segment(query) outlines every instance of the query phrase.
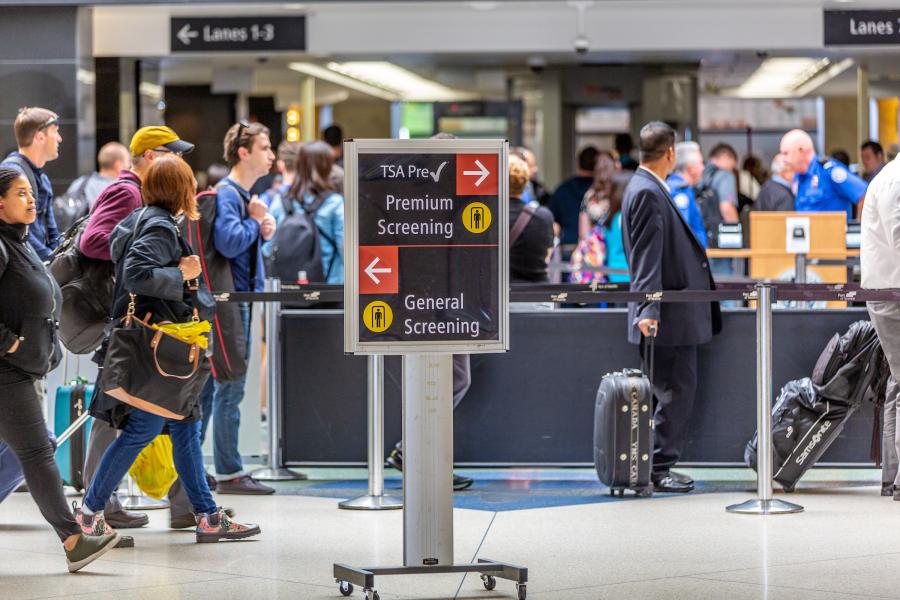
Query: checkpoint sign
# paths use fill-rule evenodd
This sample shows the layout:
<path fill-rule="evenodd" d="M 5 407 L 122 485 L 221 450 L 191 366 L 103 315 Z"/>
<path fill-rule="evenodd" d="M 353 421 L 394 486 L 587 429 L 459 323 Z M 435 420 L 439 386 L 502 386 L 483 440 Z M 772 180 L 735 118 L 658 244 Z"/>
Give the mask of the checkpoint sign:
<path fill-rule="evenodd" d="M 352 353 L 383 353 L 387 354 L 471 352 L 501 352 L 508 349 L 508 142 L 501 140 L 357 140 L 345 142 L 345 258 L 347 277 L 345 287 L 345 351 Z"/>

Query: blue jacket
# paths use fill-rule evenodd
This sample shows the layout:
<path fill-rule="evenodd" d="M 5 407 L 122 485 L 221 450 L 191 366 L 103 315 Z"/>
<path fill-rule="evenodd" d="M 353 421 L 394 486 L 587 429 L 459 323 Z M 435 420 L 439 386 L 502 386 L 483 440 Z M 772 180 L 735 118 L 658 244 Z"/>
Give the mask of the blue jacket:
<path fill-rule="evenodd" d="M 217 189 L 216 206 L 216 215 L 214 224 L 213 239 L 216 250 L 230 261 L 236 291 L 263 291 L 265 273 L 262 256 L 259 246 L 261 242 L 259 224 L 248 215 L 246 206 L 250 199 L 250 193 L 229 178 L 225 178 Z M 251 261 L 255 262 L 255 282 L 251 286 Z"/>
<path fill-rule="evenodd" d="M 35 166 L 27 157 L 16 151 L 10 154 L 0 165 L 14 168 L 24 174 L 23 168 L 19 164 L 9 161 L 9 157 L 16 156 L 25 162 L 32 170 L 38 189 L 34 191 L 36 199 L 37 217 L 34 223 L 29 226 L 29 236 L 28 241 L 40 258 L 44 261 L 48 260 L 51 253 L 59 244 L 60 236 L 52 209 L 53 199 L 52 185 L 49 178 L 43 170 Z"/>
<path fill-rule="evenodd" d="M 331 193 L 315 213 L 314 220 L 320 232 L 320 246 L 322 255 L 323 271 L 326 275 L 326 283 L 333 284 L 344 284 L 343 242 L 344 238 L 344 199 L 339 193 Z M 270 211 L 279 226 L 286 216 L 286 212 L 282 201 L 286 196 L 278 196 L 272 202 Z M 263 252 L 270 257 L 272 250 L 271 240 L 263 245 Z M 307 194 L 304 199 L 305 206 L 310 206 L 314 200 L 314 196 Z M 294 203 L 295 210 L 302 210 L 299 203 L 295 198 Z"/>
<path fill-rule="evenodd" d="M 708 247 L 708 239 L 705 224 L 701 213 L 697 204 L 695 195 L 691 186 L 680 176 L 676 174 L 672 174 L 667 178 L 666 182 L 675 205 L 684 219 L 688 224 L 700 243 L 704 248 Z"/>

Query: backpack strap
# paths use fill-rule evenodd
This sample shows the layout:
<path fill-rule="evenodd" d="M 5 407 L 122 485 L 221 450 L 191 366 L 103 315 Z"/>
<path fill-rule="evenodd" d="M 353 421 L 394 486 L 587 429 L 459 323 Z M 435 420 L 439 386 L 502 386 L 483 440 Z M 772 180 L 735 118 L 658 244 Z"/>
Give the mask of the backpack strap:
<path fill-rule="evenodd" d="M 509 247 L 512 248 L 536 213 L 536 208 L 530 203 L 524 206 L 522 211 L 519 215 L 514 223 L 509 235 Z"/>

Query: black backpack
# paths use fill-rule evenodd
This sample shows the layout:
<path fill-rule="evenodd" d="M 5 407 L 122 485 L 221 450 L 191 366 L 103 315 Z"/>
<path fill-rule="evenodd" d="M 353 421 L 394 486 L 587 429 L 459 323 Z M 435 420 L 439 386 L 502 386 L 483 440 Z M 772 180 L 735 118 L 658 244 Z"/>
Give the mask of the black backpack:
<path fill-rule="evenodd" d="M 272 252 L 267 265 L 268 274 L 284 281 L 297 282 L 299 271 L 305 271 L 308 282 L 326 282 L 337 254 L 337 247 L 334 241 L 317 227 L 314 218 L 316 213 L 325 201 L 325 197 L 319 197 L 310 206 L 304 206 L 302 210 L 296 211 L 292 198 L 286 197 L 281 200 L 286 213 L 284 220 L 279 225 L 273 238 Z M 335 250 L 327 270 L 323 269 L 320 236 L 329 242 Z"/>
<path fill-rule="evenodd" d="M 720 200 L 717 192 L 712 185 L 712 177 L 718 169 L 707 167 L 700 182 L 694 188 L 695 198 L 703 220 L 707 235 L 709 248 L 718 248 L 717 241 L 719 225 L 724 222 L 721 215 L 721 211 L 719 206 Z"/>
<path fill-rule="evenodd" d="M 63 300 L 59 328 L 59 337 L 64 346 L 74 354 L 85 354 L 93 352 L 102 342 L 107 325 L 112 321 L 111 314 L 114 280 L 113 264 L 108 261 L 93 259 L 86 256 L 80 251 L 80 239 L 90 219 L 87 214 L 74 223 L 64 234 L 60 244 L 51 255 L 49 261 L 49 271 L 60 286 Z"/>
<path fill-rule="evenodd" d="M 90 207 L 86 193 L 86 189 L 92 175 L 88 175 L 83 177 L 77 188 L 71 193 L 66 193 L 53 199 L 53 211 L 58 230 L 62 232 L 66 232 L 77 222 L 89 213 Z"/>
<path fill-rule="evenodd" d="M 61 288 L 63 300 L 59 329 L 59 339 L 69 351 L 75 354 L 85 354 L 93 352 L 102 342 L 108 325 L 111 321 L 115 274 L 113 262 L 86 257 L 80 250 L 80 239 L 89 222 L 90 214 L 81 217 L 65 230 L 59 245 L 49 257 L 49 270 Z M 120 179 L 110 185 L 137 185 L 126 179 Z"/>

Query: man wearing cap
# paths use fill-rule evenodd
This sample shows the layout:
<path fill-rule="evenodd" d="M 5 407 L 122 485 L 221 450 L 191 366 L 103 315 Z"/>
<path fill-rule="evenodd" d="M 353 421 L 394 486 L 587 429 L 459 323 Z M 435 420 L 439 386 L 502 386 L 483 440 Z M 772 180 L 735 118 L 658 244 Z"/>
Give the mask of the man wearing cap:
<path fill-rule="evenodd" d="M 45 165 L 59 157 L 59 147 L 62 141 L 59 131 L 60 120 L 57 114 L 47 109 L 36 107 L 27 107 L 20 110 L 14 124 L 14 131 L 18 149 L 5 158 L 1 164 L 16 169 L 26 176 L 31 186 L 36 202 L 37 218 L 29 227 L 29 243 L 43 261 L 48 260 L 51 253 L 59 244 L 59 234 L 52 208 L 53 192 L 50 180 L 43 170 Z"/>
<path fill-rule="evenodd" d="M 133 165 L 130 170 L 122 170 L 119 174 L 119 179 L 108 187 L 96 200 L 88 225 L 81 237 L 80 248 L 85 256 L 100 260 L 110 261 L 109 238 L 114 228 L 132 212 L 143 205 L 141 194 L 141 179 L 151 163 L 156 158 L 168 153 L 183 155 L 193 150 L 194 145 L 180 139 L 172 129 L 162 126 L 143 127 L 135 133 L 130 144 Z"/>
<path fill-rule="evenodd" d="M 118 180 L 108 186 L 98 197 L 91 212 L 89 223 L 81 236 L 80 247 L 83 254 L 94 259 L 110 261 L 109 238 L 115 227 L 131 213 L 142 206 L 141 181 L 151 162 L 160 156 L 170 153 L 181 155 L 193 151 L 194 145 L 180 139 L 171 128 L 159 126 L 143 127 L 135 133 L 130 144 L 133 166 L 120 172 Z M 85 464 L 84 479 L 89 487 L 104 452 L 116 437 L 117 430 L 105 421 L 93 420 Z M 105 520 L 114 528 L 135 528 L 148 524 L 147 514 L 125 511 L 116 494 L 112 494 L 104 509 Z M 175 529 L 194 525 L 191 503 L 177 480 L 169 492 L 171 510 L 170 525 Z"/>

